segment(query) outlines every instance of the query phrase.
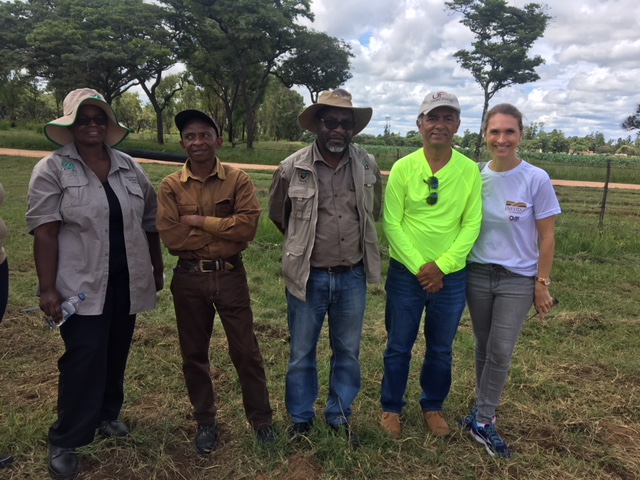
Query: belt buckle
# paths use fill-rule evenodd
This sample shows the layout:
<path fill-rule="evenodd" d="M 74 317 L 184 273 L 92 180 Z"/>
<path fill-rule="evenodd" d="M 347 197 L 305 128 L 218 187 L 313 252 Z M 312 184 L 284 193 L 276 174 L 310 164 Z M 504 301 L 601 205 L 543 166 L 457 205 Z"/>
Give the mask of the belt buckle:
<path fill-rule="evenodd" d="M 204 266 L 205 264 L 206 263 L 215 265 L 217 267 L 217 265 L 216 261 L 203 260 L 199 260 L 198 265 L 199 271 L 202 273 L 210 273 L 217 270 L 217 268 L 213 268 L 206 269 Z"/>

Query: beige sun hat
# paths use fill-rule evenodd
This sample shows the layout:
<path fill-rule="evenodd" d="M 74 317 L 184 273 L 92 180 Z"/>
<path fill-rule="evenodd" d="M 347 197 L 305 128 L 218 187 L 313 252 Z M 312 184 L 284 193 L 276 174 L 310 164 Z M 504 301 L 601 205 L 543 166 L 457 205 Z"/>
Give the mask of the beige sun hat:
<path fill-rule="evenodd" d="M 301 127 L 313 133 L 317 133 L 316 128 L 316 113 L 321 109 L 326 107 L 343 108 L 348 109 L 353 111 L 354 120 L 355 126 L 353 130 L 353 135 L 357 134 L 365 128 L 371 119 L 372 115 L 372 108 L 368 107 L 362 108 L 357 108 L 352 105 L 352 97 L 350 93 L 343 89 L 337 89 L 333 91 L 325 91 L 321 93 L 317 103 L 313 104 L 308 107 L 299 115 L 298 120 Z"/>
<path fill-rule="evenodd" d="M 63 102 L 63 116 L 46 124 L 44 128 L 44 132 L 46 137 L 53 142 L 63 146 L 74 141 L 73 135 L 69 127 L 74 124 L 78 110 L 83 105 L 94 105 L 102 109 L 109 119 L 107 130 L 106 143 L 110 146 L 115 146 L 124 140 L 129 133 L 129 129 L 117 121 L 117 118 L 112 108 L 104 99 L 104 97 L 95 90 L 87 88 L 82 88 L 71 91 L 65 98 Z"/>

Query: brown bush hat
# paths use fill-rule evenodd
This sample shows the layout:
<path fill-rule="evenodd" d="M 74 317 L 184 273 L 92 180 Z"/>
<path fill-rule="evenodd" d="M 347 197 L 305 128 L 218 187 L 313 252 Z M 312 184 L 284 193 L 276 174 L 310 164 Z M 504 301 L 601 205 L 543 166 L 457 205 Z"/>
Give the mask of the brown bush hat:
<path fill-rule="evenodd" d="M 95 90 L 87 88 L 82 88 L 71 91 L 65 98 L 63 102 L 63 116 L 46 124 L 44 128 L 44 134 L 49 140 L 62 146 L 74 142 L 74 137 L 69 127 L 74 124 L 79 107 L 86 104 L 97 106 L 102 109 L 109 119 L 107 130 L 106 143 L 110 146 L 115 146 L 124 140 L 129 133 L 128 129 L 117 121 L 117 117 L 110 105 L 106 103 L 103 96 Z"/>
<path fill-rule="evenodd" d="M 333 91 L 326 91 L 321 93 L 317 103 L 313 104 L 308 107 L 299 115 L 298 120 L 301 127 L 313 133 L 317 133 L 316 128 L 316 113 L 321 109 L 325 107 L 343 108 L 348 109 L 353 111 L 354 121 L 355 125 L 353 131 L 353 135 L 357 134 L 365 128 L 371 119 L 372 115 L 372 108 L 368 107 L 362 108 L 353 107 L 351 94 L 343 89 L 337 89 Z"/>

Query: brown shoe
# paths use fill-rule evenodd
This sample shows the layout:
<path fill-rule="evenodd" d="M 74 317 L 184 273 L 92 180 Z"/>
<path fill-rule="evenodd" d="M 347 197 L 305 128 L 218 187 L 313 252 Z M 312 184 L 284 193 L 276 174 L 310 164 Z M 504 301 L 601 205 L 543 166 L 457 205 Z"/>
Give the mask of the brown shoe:
<path fill-rule="evenodd" d="M 388 432 L 394 439 L 401 439 L 401 430 L 400 415 L 395 413 L 387 412 L 383 412 L 381 423 L 382 428 Z"/>
<path fill-rule="evenodd" d="M 433 435 L 438 436 L 445 436 L 450 434 L 450 430 L 448 425 L 444 417 L 443 412 L 439 411 L 434 411 L 432 412 L 423 412 L 423 417 L 427 426 Z"/>

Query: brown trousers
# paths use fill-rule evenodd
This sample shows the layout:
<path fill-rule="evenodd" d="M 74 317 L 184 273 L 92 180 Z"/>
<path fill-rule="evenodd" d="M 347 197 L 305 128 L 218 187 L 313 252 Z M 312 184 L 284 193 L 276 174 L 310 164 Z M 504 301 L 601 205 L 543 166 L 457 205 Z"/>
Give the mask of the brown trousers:
<path fill-rule="evenodd" d="M 190 400 L 194 408 L 194 418 L 199 425 L 209 425 L 215 422 L 216 414 L 214 390 L 210 374 L 209 351 L 215 313 L 218 313 L 227 337 L 230 357 L 238 374 L 242 392 L 246 417 L 253 428 L 271 424 L 272 416 L 262 358 L 257 340 L 253 330 L 253 317 L 245 268 L 239 259 L 231 271 L 224 270 L 207 273 L 185 272 L 179 268 L 175 268 L 171 286 L 173 297 L 183 364 L 183 372 Z"/>

